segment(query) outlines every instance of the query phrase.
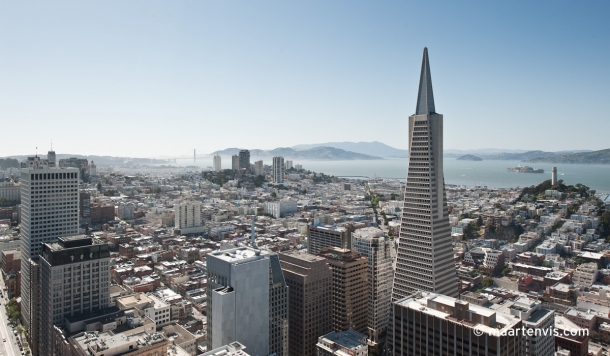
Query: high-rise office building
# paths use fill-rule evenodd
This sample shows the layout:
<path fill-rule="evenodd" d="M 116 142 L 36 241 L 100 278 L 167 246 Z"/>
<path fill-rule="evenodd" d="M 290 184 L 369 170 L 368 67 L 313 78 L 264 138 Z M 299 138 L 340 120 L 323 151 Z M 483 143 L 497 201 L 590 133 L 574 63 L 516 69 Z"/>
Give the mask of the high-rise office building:
<path fill-rule="evenodd" d="M 221 163 L 221 156 L 217 154 L 216 154 L 213 159 L 213 165 L 214 171 L 218 172 L 221 171 L 222 168 Z"/>
<path fill-rule="evenodd" d="M 237 170 L 241 167 L 239 167 L 240 161 L 240 157 L 237 155 L 233 155 L 232 158 L 232 170 Z"/>
<path fill-rule="evenodd" d="M 347 249 L 351 249 L 351 230 L 342 226 L 324 225 L 322 226 L 309 226 L 308 231 L 308 253 L 313 254 L 319 254 L 322 249 L 326 247 L 335 247 Z"/>
<path fill-rule="evenodd" d="M 208 280 L 207 293 L 207 349 L 211 350 L 238 341 L 247 347 L 252 355 L 268 355 L 274 353 L 278 355 L 288 355 L 288 287 L 285 282 L 277 254 L 248 247 L 240 247 L 211 253 L 207 255 Z"/>
<path fill-rule="evenodd" d="M 83 181 L 84 180 L 88 179 L 89 175 L 89 164 L 87 159 L 81 159 L 74 157 L 64 159 L 60 159 L 58 166 L 61 168 L 66 168 L 70 167 L 79 169 L 80 177 Z"/>
<path fill-rule="evenodd" d="M 517 317 L 450 297 L 430 292 L 417 292 L 392 304 L 393 310 L 389 327 L 394 331 L 388 336 L 388 347 L 391 355 L 493 355 L 504 356 L 523 355 L 521 327 L 523 322 Z M 515 336 L 505 336 L 511 334 Z"/>
<path fill-rule="evenodd" d="M 249 150 L 240 150 L 239 155 L 239 168 L 241 169 L 250 170 L 250 154 Z"/>
<path fill-rule="evenodd" d="M 557 183 L 557 167 L 552 167 L 552 177 L 551 181 L 552 185 L 556 185 Z"/>
<path fill-rule="evenodd" d="M 352 234 L 352 245 L 353 251 L 358 253 L 367 258 L 368 264 L 368 293 L 369 297 L 368 306 L 368 338 L 370 342 L 376 344 L 382 342 L 388 325 L 391 301 L 391 292 L 393 275 L 391 250 L 392 246 L 389 238 L 381 229 L 373 227 L 368 227 L 356 230 Z"/>
<path fill-rule="evenodd" d="M 332 290 L 331 271 L 325 258 L 305 253 L 299 253 L 295 251 L 287 251 L 279 254 L 282 270 L 287 284 L 290 290 L 289 297 L 289 354 L 295 356 L 316 356 L 316 344 L 320 335 L 324 335 L 332 331 L 331 315 L 332 317 Z"/>
<path fill-rule="evenodd" d="M 255 162 L 254 167 L 254 174 L 257 175 L 263 175 L 264 173 L 264 165 L 262 160 L 259 160 Z"/>
<path fill-rule="evenodd" d="M 351 328 L 361 333 L 367 334 L 368 307 L 368 266 L 367 259 L 358 253 L 348 250 L 335 247 L 323 248 L 319 255 L 326 258 L 332 273 L 332 326 L 334 331 L 343 331 Z"/>
<path fill-rule="evenodd" d="M 277 184 L 282 183 L 284 182 L 285 168 L 284 162 L 284 158 L 280 156 L 274 156 L 273 159 L 272 174 L 273 182 Z"/>
<path fill-rule="evenodd" d="M 21 223 L 20 227 L 21 241 L 22 275 L 21 291 L 22 303 L 22 320 L 28 329 L 29 339 L 33 355 L 38 356 L 39 334 L 39 269 L 39 255 L 42 249 L 42 244 L 50 242 L 59 237 L 77 235 L 79 223 L 79 169 L 73 168 L 49 168 L 47 163 L 29 157 L 27 161 L 34 162 L 21 171 Z"/>
<path fill-rule="evenodd" d="M 455 268 L 453 262 L 453 254 L 451 234 L 444 182 L 443 163 L 443 116 L 435 111 L 428 55 L 428 50 L 424 48 L 416 113 L 409 117 L 409 160 L 401 224 L 398 243 L 396 267 L 392 296 L 393 301 L 404 298 L 417 291 L 429 291 L 457 298 L 458 292 Z"/>
<path fill-rule="evenodd" d="M 95 243 L 93 239 L 85 236 L 71 236 L 69 237 L 60 237 L 57 242 L 43 244 L 43 249 L 40 260 L 40 294 L 45 297 L 41 298 L 40 331 L 40 344 L 47 346 L 40 349 L 40 355 L 57 355 L 54 349 L 55 341 L 55 326 L 61 328 L 65 327 L 65 318 L 84 314 L 109 307 L 110 267 L 110 249 L 107 243 Z"/>

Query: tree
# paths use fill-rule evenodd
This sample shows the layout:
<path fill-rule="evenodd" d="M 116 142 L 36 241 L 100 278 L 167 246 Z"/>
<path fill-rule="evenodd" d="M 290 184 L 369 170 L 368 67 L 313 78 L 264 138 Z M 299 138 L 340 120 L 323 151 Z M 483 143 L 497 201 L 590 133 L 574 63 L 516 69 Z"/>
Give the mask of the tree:
<path fill-rule="evenodd" d="M 504 276 L 508 275 L 511 271 L 511 269 L 510 268 L 507 268 L 503 269 L 502 273 Z"/>
<path fill-rule="evenodd" d="M 552 267 L 550 263 L 547 261 L 546 261 L 542 263 L 542 267 L 550 268 Z"/>
<path fill-rule="evenodd" d="M 101 182 L 98 182 L 97 187 L 97 189 L 100 193 L 102 190 L 102 186 Z"/>
<path fill-rule="evenodd" d="M 277 196 L 276 192 L 272 192 L 271 195 L 272 198 L 276 198 Z"/>
<path fill-rule="evenodd" d="M 485 288 L 492 286 L 494 283 L 494 279 L 491 277 L 487 277 L 482 280 L 482 286 Z"/>

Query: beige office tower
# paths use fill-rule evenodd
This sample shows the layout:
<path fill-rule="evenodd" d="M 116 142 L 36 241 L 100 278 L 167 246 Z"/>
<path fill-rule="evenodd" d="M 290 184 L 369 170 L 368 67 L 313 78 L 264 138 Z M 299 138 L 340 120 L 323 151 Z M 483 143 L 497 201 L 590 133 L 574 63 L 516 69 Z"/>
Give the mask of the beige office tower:
<path fill-rule="evenodd" d="M 409 159 L 400 232 L 399 236 L 396 267 L 392 296 L 393 301 L 402 299 L 417 291 L 429 291 L 453 297 L 458 296 L 455 268 L 453 262 L 453 255 L 451 235 L 444 183 L 443 164 L 443 117 L 435 111 L 427 49 L 424 48 L 416 113 L 409 117 Z"/>
<path fill-rule="evenodd" d="M 279 253 L 283 274 L 290 291 L 289 296 L 289 354 L 293 356 L 316 356 L 316 345 L 319 336 L 324 335 L 332 331 L 331 317 L 332 309 L 332 274 L 325 258 L 305 253 L 293 251 Z"/>
<path fill-rule="evenodd" d="M 391 292 L 393 275 L 391 250 L 392 248 L 390 239 L 381 229 L 373 227 L 368 227 L 355 230 L 352 235 L 352 246 L 354 251 L 367 258 L 368 264 L 368 292 L 369 296 L 368 307 L 368 339 L 371 344 L 377 344 L 382 342 L 387 328 L 389 317 L 391 301 Z"/>
<path fill-rule="evenodd" d="M 319 255 L 326 258 L 332 272 L 332 327 L 334 331 L 343 331 L 351 328 L 363 334 L 367 334 L 368 308 L 368 266 L 367 259 L 358 253 L 348 250 L 335 247 L 322 248 L 322 250 Z"/>

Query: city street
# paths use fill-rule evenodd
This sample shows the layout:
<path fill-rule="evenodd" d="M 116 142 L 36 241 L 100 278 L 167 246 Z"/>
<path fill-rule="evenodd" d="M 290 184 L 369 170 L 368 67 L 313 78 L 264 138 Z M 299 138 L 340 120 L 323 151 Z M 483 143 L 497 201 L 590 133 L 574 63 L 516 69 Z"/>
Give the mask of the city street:
<path fill-rule="evenodd" d="M 4 290 L 4 284 L 0 279 L 0 289 L 3 295 L 0 299 L 1 303 L 0 312 L 0 337 L 1 341 L 0 350 L 0 356 L 7 356 L 20 355 L 21 353 L 17 344 L 17 337 L 13 333 L 13 329 L 7 325 L 8 323 L 8 318 L 6 314 L 5 306 L 8 301 L 6 298 L 7 294 Z"/>

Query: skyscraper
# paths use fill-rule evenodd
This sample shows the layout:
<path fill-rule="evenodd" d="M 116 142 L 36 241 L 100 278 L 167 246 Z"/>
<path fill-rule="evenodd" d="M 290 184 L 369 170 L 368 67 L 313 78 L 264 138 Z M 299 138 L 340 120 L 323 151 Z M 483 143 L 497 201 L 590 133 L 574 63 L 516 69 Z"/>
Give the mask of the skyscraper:
<path fill-rule="evenodd" d="M 324 247 L 335 247 L 347 249 L 351 249 L 351 231 L 354 231 L 349 226 L 347 227 L 330 225 L 326 225 L 322 226 L 308 226 L 308 253 L 313 254 L 318 254 Z"/>
<path fill-rule="evenodd" d="M 239 155 L 239 168 L 241 169 L 250 170 L 250 151 L 248 150 L 240 150 Z"/>
<path fill-rule="evenodd" d="M 284 158 L 280 156 L 275 156 L 277 157 L 273 157 L 273 161 L 272 172 L 273 183 L 283 183 L 285 171 Z"/>
<path fill-rule="evenodd" d="M 41 299 L 40 334 L 40 343 L 47 346 L 40 349 L 40 355 L 55 355 L 54 342 L 55 335 L 54 326 L 65 327 L 65 317 L 80 315 L 109 307 L 110 267 L 110 249 L 107 243 L 95 243 L 93 239 L 85 236 L 71 236 L 69 237 L 60 237 L 57 242 L 43 244 L 43 251 L 40 259 L 41 295 L 46 296 Z"/>
<path fill-rule="evenodd" d="M 221 156 L 217 154 L 216 154 L 213 159 L 213 166 L 215 171 L 221 171 Z"/>
<path fill-rule="evenodd" d="M 254 167 L 254 174 L 257 175 L 263 175 L 264 173 L 264 165 L 262 160 L 259 160 L 255 162 Z"/>
<path fill-rule="evenodd" d="M 443 116 L 435 111 L 427 47 L 424 48 L 417 103 L 415 114 L 409 117 L 409 159 L 400 232 L 399 236 L 396 267 L 392 295 L 393 301 L 404 298 L 417 291 L 429 291 L 452 297 L 458 296 L 455 268 L 453 262 L 453 254 L 448 212 L 444 183 L 443 164 Z"/>
<path fill-rule="evenodd" d="M 232 170 L 237 170 L 241 167 L 239 167 L 240 161 L 240 157 L 237 155 L 233 155 L 232 158 Z"/>
<path fill-rule="evenodd" d="M 301 253 L 294 251 L 287 251 L 279 254 L 282 269 L 287 284 L 290 289 L 289 298 L 289 341 L 290 355 L 297 356 L 316 356 L 316 344 L 320 335 L 324 335 L 332 331 L 331 317 L 332 309 L 332 301 L 331 297 L 332 289 L 332 274 L 325 258 L 305 253 Z"/>
<path fill-rule="evenodd" d="M 359 229 L 354 231 L 352 235 L 352 243 L 353 251 L 359 253 L 368 259 L 368 292 L 369 296 L 368 307 L 368 338 L 371 342 L 376 344 L 382 341 L 386 331 L 389 319 L 393 272 L 392 268 L 391 243 L 389 238 L 381 229 L 373 227 Z"/>
<path fill-rule="evenodd" d="M 252 355 L 268 355 L 274 353 L 279 356 L 288 354 L 288 288 L 285 282 L 277 254 L 248 247 L 241 247 L 213 252 L 207 256 L 208 277 L 207 296 L 207 346 L 209 350 L 238 341 L 247 347 Z"/>
<path fill-rule="evenodd" d="M 368 266 L 367 259 L 358 253 L 348 250 L 335 247 L 323 248 L 319 255 L 326 258 L 332 273 L 332 326 L 334 331 L 343 331 L 351 328 L 363 334 L 367 334 L 368 302 Z"/>
<path fill-rule="evenodd" d="M 21 223 L 20 227 L 21 241 L 22 275 L 21 295 L 22 299 L 22 320 L 29 331 L 29 338 L 33 356 L 38 355 L 39 335 L 39 280 L 39 266 L 38 262 L 43 243 L 50 242 L 62 236 L 78 235 L 79 217 L 79 194 L 78 196 L 79 168 L 49 168 L 46 162 L 38 161 L 21 171 Z"/>

